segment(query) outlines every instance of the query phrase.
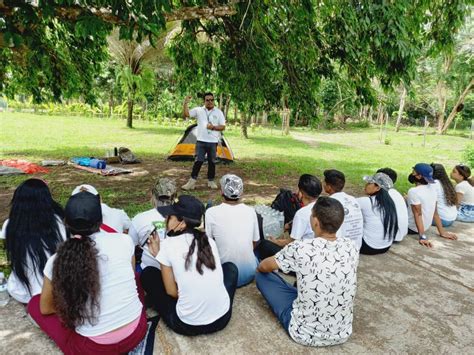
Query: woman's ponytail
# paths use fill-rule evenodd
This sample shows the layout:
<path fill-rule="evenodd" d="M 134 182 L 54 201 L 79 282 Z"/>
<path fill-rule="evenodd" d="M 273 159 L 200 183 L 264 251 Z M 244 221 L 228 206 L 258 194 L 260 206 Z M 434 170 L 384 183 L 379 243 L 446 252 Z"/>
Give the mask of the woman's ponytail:
<path fill-rule="evenodd" d="M 76 235 L 63 243 L 58 250 L 54 261 L 52 285 L 53 289 L 53 298 L 57 314 L 66 326 L 71 329 L 88 322 L 95 325 L 97 315 L 99 311 L 99 300 L 100 284 L 97 255 L 98 251 L 95 246 L 95 242 L 88 236 L 80 236 Z"/>

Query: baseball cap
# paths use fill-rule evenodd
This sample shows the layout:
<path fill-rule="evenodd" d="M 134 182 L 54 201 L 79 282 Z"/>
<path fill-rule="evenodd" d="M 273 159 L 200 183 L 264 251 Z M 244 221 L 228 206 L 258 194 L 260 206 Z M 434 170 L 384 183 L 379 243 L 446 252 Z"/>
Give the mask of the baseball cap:
<path fill-rule="evenodd" d="M 100 197 L 90 192 L 82 191 L 71 196 L 66 204 L 65 211 L 65 220 L 67 225 L 77 230 L 85 230 L 102 221 L 102 215 Z"/>
<path fill-rule="evenodd" d="M 419 174 L 429 183 L 433 183 L 435 182 L 433 178 L 433 169 L 429 164 L 423 163 L 418 163 L 413 167 L 413 171 L 414 170 Z"/>
<path fill-rule="evenodd" d="M 171 205 L 157 207 L 158 212 L 165 217 L 172 215 L 179 217 L 183 217 L 194 220 L 199 221 L 201 220 L 205 210 L 204 205 L 198 199 L 193 196 L 189 195 L 181 195 L 176 202 Z"/>
<path fill-rule="evenodd" d="M 152 190 L 154 195 L 158 197 L 171 197 L 176 194 L 177 190 L 175 181 L 169 178 L 160 178 L 156 181 L 155 185 Z"/>
<path fill-rule="evenodd" d="M 86 191 L 94 195 L 99 195 L 98 191 L 91 185 L 86 184 L 82 184 L 74 188 L 74 189 L 71 194 L 71 196 L 78 194 L 79 192 Z"/>
<path fill-rule="evenodd" d="M 238 199 L 242 196 L 243 192 L 243 182 L 241 178 L 233 174 L 225 174 L 220 180 L 221 189 L 224 196 L 230 199 Z"/>
<path fill-rule="evenodd" d="M 389 190 L 389 189 L 393 188 L 393 182 L 387 174 L 383 173 L 376 173 L 375 175 L 371 176 L 364 176 L 363 180 L 367 183 L 373 183 L 377 185 L 385 190 Z"/>

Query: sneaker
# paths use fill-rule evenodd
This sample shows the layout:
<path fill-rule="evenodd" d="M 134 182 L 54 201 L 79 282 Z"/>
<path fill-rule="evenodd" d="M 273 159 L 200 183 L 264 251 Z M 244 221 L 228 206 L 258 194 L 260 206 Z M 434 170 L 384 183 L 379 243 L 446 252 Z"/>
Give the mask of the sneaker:
<path fill-rule="evenodd" d="M 182 189 L 187 191 L 190 190 L 194 190 L 195 188 L 196 183 L 196 179 L 190 178 L 186 184 L 182 186 Z"/>
<path fill-rule="evenodd" d="M 208 181 L 208 187 L 212 189 L 218 189 L 218 188 L 217 184 L 213 181 Z"/>

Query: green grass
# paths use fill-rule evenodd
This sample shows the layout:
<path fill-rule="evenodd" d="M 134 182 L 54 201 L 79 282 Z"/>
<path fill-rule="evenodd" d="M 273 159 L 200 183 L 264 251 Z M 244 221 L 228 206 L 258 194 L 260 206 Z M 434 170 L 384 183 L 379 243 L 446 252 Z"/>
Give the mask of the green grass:
<path fill-rule="evenodd" d="M 250 140 L 242 139 L 238 127 L 229 127 L 226 134 L 237 160 L 229 169 L 242 175 L 249 184 L 247 191 L 257 195 L 252 201 L 270 201 L 278 190 L 271 186 L 295 186 L 299 175 L 303 173 L 313 173 L 320 177 L 325 169 L 336 168 L 346 173 L 347 187 L 355 195 L 361 195 L 363 187 L 362 175 L 374 173 L 379 167 L 390 167 L 396 170 L 400 176 L 396 186 L 403 193 L 410 188 L 406 177 L 411 171 L 411 167 L 418 162 L 436 162 L 444 164 L 448 170 L 461 161 L 465 146 L 471 142 L 464 131 L 452 136 L 436 136 L 430 129 L 423 147 L 422 129 L 408 128 L 396 134 L 391 127 L 388 132 L 389 145 L 379 143 L 379 128 L 372 128 L 323 131 L 312 131 L 305 129 L 296 129 L 291 132 L 310 141 L 305 143 L 287 136 L 282 136 L 278 129 L 249 129 Z M 36 162 L 46 159 L 67 159 L 74 156 L 103 156 L 106 150 L 122 146 L 128 147 L 140 158 L 151 165 L 155 162 L 162 169 L 178 168 L 184 172 L 178 178 L 186 178 L 190 168 L 190 163 L 165 162 L 165 157 L 182 133 L 184 127 L 159 127 L 156 122 L 134 122 L 135 129 L 126 129 L 124 121 L 81 117 L 48 116 L 14 113 L 0 113 L 0 159 L 25 159 Z M 122 183 L 88 173 L 64 174 L 57 170 L 43 176 L 49 183 L 54 195 L 61 203 L 65 203 L 73 187 L 80 183 L 90 183 L 98 186 L 103 200 L 115 207 L 124 208 L 130 216 L 149 208 L 147 192 L 156 176 L 152 174 Z M 8 213 L 8 202 L 16 186 L 29 176 L 0 177 L 1 217 L 5 218 Z M 206 191 L 196 191 L 195 195 L 205 200 L 211 195 Z"/>

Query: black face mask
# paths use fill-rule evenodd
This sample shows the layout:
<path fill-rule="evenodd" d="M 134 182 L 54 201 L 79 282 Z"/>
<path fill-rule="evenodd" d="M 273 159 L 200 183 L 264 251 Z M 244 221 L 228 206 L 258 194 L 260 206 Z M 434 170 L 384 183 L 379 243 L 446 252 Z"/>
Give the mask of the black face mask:
<path fill-rule="evenodd" d="M 171 230 L 169 231 L 168 231 L 166 235 L 169 237 L 171 237 L 178 236 L 186 232 L 186 230 L 177 231 Z"/>
<path fill-rule="evenodd" d="M 419 183 L 421 183 L 425 180 L 422 178 L 420 179 L 415 177 L 414 175 L 410 174 L 408 177 L 408 181 L 412 184 Z"/>

